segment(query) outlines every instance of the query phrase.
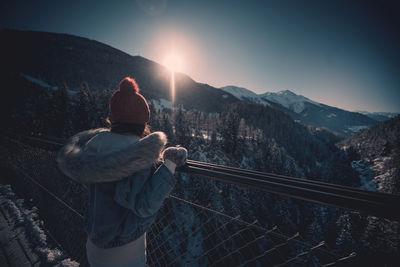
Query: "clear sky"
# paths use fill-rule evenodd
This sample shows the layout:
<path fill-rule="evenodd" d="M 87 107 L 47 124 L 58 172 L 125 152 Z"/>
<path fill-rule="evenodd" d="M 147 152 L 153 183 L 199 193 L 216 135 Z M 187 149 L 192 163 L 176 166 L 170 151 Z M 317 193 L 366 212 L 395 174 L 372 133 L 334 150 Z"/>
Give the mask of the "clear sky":
<path fill-rule="evenodd" d="M 172 50 L 179 58 L 179 69 L 197 81 L 218 87 L 229 85 L 244 87 L 258 93 L 288 89 L 322 103 L 350 110 L 385 111 L 400 112 L 400 10 L 395 1 L 286 1 L 238 1 L 142 0 L 116 1 L 15 0 L 0 3 L 0 27 L 28 30 L 37 30 L 72 34 L 97 40 L 134 55 L 139 55 L 163 64 Z"/>

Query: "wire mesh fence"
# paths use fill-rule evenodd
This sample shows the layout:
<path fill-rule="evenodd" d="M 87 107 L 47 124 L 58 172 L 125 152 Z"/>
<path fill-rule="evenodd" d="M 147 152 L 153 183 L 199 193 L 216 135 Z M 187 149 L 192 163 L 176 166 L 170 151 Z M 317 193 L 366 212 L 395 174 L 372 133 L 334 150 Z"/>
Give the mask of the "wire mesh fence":
<path fill-rule="evenodd" d="M 26 199 L 32 199 L 32 203 L 37 207 L 40 218 L 44 221 L 45 228 L 47 231 L 47 235 L 53 245 L 58 247 L 74 260 L 80 262 L 82 266 L 87 266 L 85 247 L 86 239 L 86 235 L 83 230 L 83 217 L 87 195 L 85 188 L 80 185 L 73 182 L 61 175 L 57 168 L 55 160 L 55 152 L 30 147 L 18 141 L 11 141 L 2 148 L 7 150 L 1 153 L 6 153 L 9 170 L 4 178 L 6 182 L 10 183 L 18 195 L 22 196 Z"/>
<path fill-rule="evenodd" d="M 333 251 L 322 241 L 315 244 L 308 244 L 299 233 L 284 234 L 279 225 L 265 227 L 257 221 L 246 221 L 239 213 L 235 216 L 229 215 L 223 210 L 219 210 L 171 194 L 166 200 L 158 213 L 157 218 L 147 233 L 147 265 L 152 266 L 330 266 L 355 259 L 356 254 L 340 255 Z M 43 220 L 53 242 L 71 258 L 81 263 L 81 266 L 87 266 L 85 251 L 86 235 L 83 230 L 83 217 L 86 207 L 87 192 L 85 187 L 72 181 L 59 172 L 55 160 L 56 152 L 30 146 L 17 140 L 8 139 L 1 152 L 7 154 L 7 165 L 9 166 L 8 179 L 17 192 L 27 198 L 32 198 L 39 211 L 40 216 Z"/>
<path fill-rule="evenodd" d="M 272 266 L 330 266 L 340 261 L 347 260 L 357 255 L 355 253 L 343 258 L 330 251 L 325 242 L 312 246 L 306 243 L 298 232 L 291 236 L 287 236 L 281 232 L 278 226 L 266 229 L 259 225 L 257 221 L 247 222 L 241 219 L 240 215 L 233 217 L 223 213 L 171 195 L 166 201 L 160 211 L 157 219 L 148 234 L 148 261 L 151 266 Z M 185 228 L 185 224 L 198 220 L 197 227 L 189 231 Z M 176 210 L 184 212 L 185 220 L 178 220 L 175 216 Z M 185 212 L 189 206 L 192 212 Z"/>

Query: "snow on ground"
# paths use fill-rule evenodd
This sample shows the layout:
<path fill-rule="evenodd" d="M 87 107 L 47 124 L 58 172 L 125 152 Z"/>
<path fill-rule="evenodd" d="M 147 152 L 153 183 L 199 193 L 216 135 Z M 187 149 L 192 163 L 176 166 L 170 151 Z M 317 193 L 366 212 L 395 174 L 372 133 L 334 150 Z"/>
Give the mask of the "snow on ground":
<path fill-rule="evenodd" d="M 201 111 L 202 115 L 206 114 L 208 118 L 220 118 L 220 113 L 212 112 L 214 113 L 208 113 L 202 112 Z"/>
<path fill-rule="evenodd" d="M 329 118 L 337 117 L 337 114 L 333 113 L 330 114 L 326 116 Z"/>
<path fill-rule="evenodd" d="M 152 101 L 153 102 L 156 110 L 161 111 L 164 109 L 172 109 L 173 106 L 171 101 L 161 98 L 159 99 L 152 99 L 148 101 L 148 103 L 150 106 Z"/>
<path fill-rule="evenodd" d="M 354 133 L 355 133 L 363 129 L 365 129 L 369 127 L 367 126 L 362 125 L 360 126 L 351 126 L 347 127 L 347 129 Z"/>
<path fill-rule="evenodd" d="M 59 88 L 56 86 L 52 86 L 45 82 L 41 80 L 31 76 L 27 75 L 23 73 L 20 73 L 20 75 L 29 81 L 42 87 L 54 90 L 56 90 Z"/>
<path fill-rule="evenodd" d="M 359 173 L 360 183 L 361 184 L 360 189 L 362 189 L 370 191 L 377 191 L 377 185 L 374 179 L 374 173 L 372 168 L 366 163 L 361 160 L 357 161 L 353 160 L 351 163 L 352 168 L 356 170 Z"/>
<path fill-rule="evenodd" d="M 57 86 L 52 86 L 45 82 L 41 80 L 31 76 L 27 75 L 23 73 L 20 73 L 20 75 L 29 81 L 42 87 L 45 88 L 55 91 L 59 89 L 58 88 Z M 75 96 L 80 92 L 78 91 L 68 90 L 68 94 L 71 96 Z"/>
<path fill-rule="evenodd" d="M 45 232 L 43 229 L 43 221 L 40 222 L 36 207 L 29 209 L 24 208 L 24 200 L 20 199 L 17 199 L 10 186 L 11 185 L 0 185 L 0 200 L 6 207 L 9 211 L 12 218 L 19 225 L 23 227 L 28 235 L 28 240 L 32 249 L 41 259 L 41 266 L 53 266 L 76 267 L 80 264 L 74 261 L 73 261 L 65 256 L 62 251 L 57 248 L 51 248 L 47 242 L 47 237 Z"/>
<path fill-rule="evenodd" d="M 376 183 L 377 184 L 380 191 L 384 191 L 382 187 L 382 183 L 383 185 L 387 180 L 391 179 L 392 176 L 396 168 L 388 169 L 385 167 L 389 164 L 387 164 L 391 159 L 391 157 L 378 157 L 373 160 L 372 170 L 376 173 L 379 174 L 374 177 L 375 184 Z"/>
<path fill-rule="evenodd" d="M 351 163 L 352 168 L 356 170 L 359 174 L 360 181 L 361 185 L 359 188 L 372 191 L 380 191 L 384 192 L 383 184 L 387 183 L 388 180 L 390 180 L 396 168 L 387 169 L 387 164 L 391 159 L 391 157 L 378 157 L 370 161 L 365 160 L 353 161 Z"/>
<path fill-rule="evenodd" d="M 68 90 L 68 94 L 72 96 L 76 96 L 79 92 L 79 91 Z"/>

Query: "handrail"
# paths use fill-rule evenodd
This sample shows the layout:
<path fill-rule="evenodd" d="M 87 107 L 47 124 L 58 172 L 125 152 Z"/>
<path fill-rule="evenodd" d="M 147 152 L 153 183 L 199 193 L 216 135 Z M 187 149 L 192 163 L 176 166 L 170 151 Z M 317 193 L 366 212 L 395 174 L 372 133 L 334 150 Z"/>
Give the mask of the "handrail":
<path fill-rule="evenodd" d="M 351 187 L 334 184 L 312 180 L 308 180 L 303 178 L 296 178 L 288 176 L 261 172 L 258 171 L 248 170 L 238 168 L 207 163 L 188 160 L 187 163 L 191 166 L 199 166 L 207 168 L 213 170 L 223 170 L 226 172 L 234 174 L 244 174 L 251 177 L 261 179 L 274 179 L 278 181 L 287 184 L 298 185 L 306 185 L 309 187 L 320 188 L 320 186 L 334 190 L 338 190 L 342 189 L 342 192 L 347 192 L 353 196 L 355 194 L 359 194 L 367 197 L 371 191 L 366 191 Z M 393 195 L 388 194 L 379 192 L 374 192 L 376 193 L 374 197 L 379 197 L 386 200 L 391 201 L 393 200 Z"/>
<path fill-rule="evenodd" d="M 400 204 L 400 196 L 385 193 L 362 190 L 350 187 L 292 177 L 242 169 L 195 161 L 189 159 L 186 165 L 177 169 L 177 171 L 215 179 L 227 183 L 234 184 L 281 195 L 316 203 L 362 212 L 384 218 L 400 221 L 400 213 L 395 212 Z M 65 139 L 41 136 L 35 136 L 13 135 L 16 137 L 30 141 L 30 144 L 42 146 L 47 145 L 46 149 L 52 149 L 57 150 L 65 143 Z"/>

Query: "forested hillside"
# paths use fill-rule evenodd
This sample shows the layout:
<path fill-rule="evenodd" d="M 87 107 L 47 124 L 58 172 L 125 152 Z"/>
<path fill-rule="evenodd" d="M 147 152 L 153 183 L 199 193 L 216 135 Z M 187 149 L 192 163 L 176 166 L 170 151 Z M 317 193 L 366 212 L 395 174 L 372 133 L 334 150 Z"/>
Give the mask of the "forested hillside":
<path fill-rule="evenodd" d="M 353 164 L 359 166 L 360 171 L 368 172 L 371 174 L 370 181 L 372 183 L 381 191 L 394 194 L 400 194 L 400 175 L 399 171 L 400 161 L 400 116 L 397 117 L 382 123 L 367 130 L 360 131 L 352 137 L 341 142 L 340 145 L 343 149 L 351 153 L 354 161 Z"/>

